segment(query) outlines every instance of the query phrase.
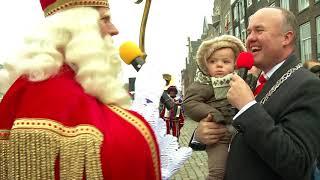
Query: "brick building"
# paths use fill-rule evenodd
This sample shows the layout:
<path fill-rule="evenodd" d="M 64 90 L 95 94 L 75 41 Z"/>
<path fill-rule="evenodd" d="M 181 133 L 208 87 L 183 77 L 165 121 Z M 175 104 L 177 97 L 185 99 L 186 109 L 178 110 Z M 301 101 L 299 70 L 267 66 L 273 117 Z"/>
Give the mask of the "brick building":
<path fill-rule="evenodd" d="M 297 33 L 296 53 L 301 60 L 303 62 L 310 59 L 316 59 L 320 61 L 320 0 L 214 0 L 214 5 L 212 19 L 212 24 L 207 24 L 204 19 L 203 32 L 200 39 L 193 41 L 188 38 L 188 45 L 189 51 L 188 56 L 186 59 L 186 68 L 182 76 L 185 89 L 193 81 L 194 75 L 196 69 L 195 56 L 197 50 L 199 46 L 204 39 L 218 36 L 224 34 L 229 34 L 234 35 L 239 38 L 244 42 L 247 37 L 246 29 L 248 25 L 248 18 L 259 9 L 263 7 L 273 7 L 275 6 L 284 8 L 289 10 L 295 14 L 297 18 L 298 24 L 296 31 Z"/>
<path fill-rule="evenodd" d="M 232 14 L 233 20 L 233 31 L 234 35 L 238 37 L 243 40 L 247 39 L 246 38 L 246 32 L 244 27 L 247 27 L 248 23 L 248 18 L 257 10 L 263 7 L 275 7 L 275 6 L 284 8 L 294 13 L 297 17 L 298 25 L 296 30 L 297 34 L 297 45 L 296 43 L 297 50 L 297 54 L 300 58 L 303 63 L 306 60 L 312 59 L 316 59 L 320 60 L 320 0 L 233 0 L 231 3 Z"/>
<path fill-rule="evenodd" d="M 196 59 L 196 53 L 199 47 L 203 40 L 215 37 L 224 34 L 232 34 L 231 14 L 230 9 L 231 8 L 230 4 L 230 0 L 216 0 L 212 3 L 214 3 L 212 19 L 212 24 L 209 24 L 206 19 L 207 18 L 204 18 L 203 27 L 203 31 L 200 38 L 196 40 L 191 40 L 189 37 L 188 40 L 187 44 L 188 50 L 188 56 L 186 59 L 186 69 L 182 71 L 182 81 L 181 79 L 183 89 L 182 92 L 184 95 L 184 89 L 186 88 L 193 82 L 195 74 L 197 68 Z"/>

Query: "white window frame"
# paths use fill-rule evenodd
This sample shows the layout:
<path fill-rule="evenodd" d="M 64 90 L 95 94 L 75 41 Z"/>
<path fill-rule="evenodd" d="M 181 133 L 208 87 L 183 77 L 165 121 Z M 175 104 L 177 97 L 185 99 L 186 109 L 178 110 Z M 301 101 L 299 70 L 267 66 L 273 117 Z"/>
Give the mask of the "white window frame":
<path fill-rule="evenodd" d="M 247 8 L 251 6 L 252 4 L 252 0 L 247 0 Z"/>
<path fill-rule="evenodd" d="M 281 7 L 287 10 L 290 10 L 290 1 L 288 0 L 280 0 L 280 7 Z"/>
<path fill-rule="evenodd" d="M 310 60 L 312 56 L 311 36 L 311 27 L 310 22 L 308 22 L 301 25 L 300 25 L 299 29 L 300 33 L 300 52 L 301 62 L 304 63 L 306 59 L 307 60 Z"/>
<path fill-rule="evenodd" d="M 234 18 L 233 16 L 234 20 L 238 21 L 239 19 L 239 11 L 238 7 L 239 9 L 238 4 L 236 4 L 233 9 Z"/>
<path fill-rule="evenodd" d="M 317 39 L 317 57 L 319 61 L 320 59 L 320 16 L 316 17 L 316 25 Z"/>
<path fill-rule="evenodd" d="M 240 30 L 241 32 L 240 33 L 241 39 L 244 43 L 246 40 L 246 35 L 247 37 L 245 23 L 244 24 L 244 20 L 243 18 L 240 22 Z"/>
<path fill-rule="evenodd" d="M 305 9 L 309 7 L 309 0 L 298 0 L 298 8 L 299 12 L 300 12 Z"/>
<path fill-rule="evenodd" d="M 240 39 L 240 37 L 239 26 L 236 26 L 235 29 L 235 36 Z"/>
<path fill-rule="evenodd" d="M 246 9 L 245 10 L 244 0 L 240 0 L 239 3 L 239 20 L 243 19 L 245 17 L 245 13 Z"/>

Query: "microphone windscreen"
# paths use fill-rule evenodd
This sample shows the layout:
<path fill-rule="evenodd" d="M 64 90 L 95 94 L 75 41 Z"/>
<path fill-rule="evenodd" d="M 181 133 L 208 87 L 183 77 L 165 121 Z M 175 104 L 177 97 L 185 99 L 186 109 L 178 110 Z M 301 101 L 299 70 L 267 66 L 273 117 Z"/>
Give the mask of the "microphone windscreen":
<path fill-rule="evenodd" d="M 242 68 L 244 68 L 248 70 L 251 69 L 254 63 L 254 58 L 252 53 L 248 52 L 243 52 L 239 53 L 239 54 L 237 58 L 237 62 L 236 63 L 237 69 Z"/>
<path fill-rule="evenodd" d="M 143 54 L 140 49 L 134 42 L 128 41 L 127 41 L 120 46 L 119 51 L 121 59 L 127 64 L 131 64 L 132 61 L 136 58 L 143 55 Z"/>

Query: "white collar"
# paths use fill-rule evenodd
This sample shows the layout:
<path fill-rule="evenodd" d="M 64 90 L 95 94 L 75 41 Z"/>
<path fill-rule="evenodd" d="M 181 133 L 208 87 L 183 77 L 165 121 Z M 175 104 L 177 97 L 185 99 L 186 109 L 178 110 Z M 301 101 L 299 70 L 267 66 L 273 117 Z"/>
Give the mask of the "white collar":
<path fill-rule="evenodd" d="M 284 59 L 283 61 L 274 66 L 271 70 L 266 73 L 262 72 L 267 76 L 267 79 L 271 79 L 270 78 L 275 71 L 281 67 L 281 66 L 285 61 Z"/>

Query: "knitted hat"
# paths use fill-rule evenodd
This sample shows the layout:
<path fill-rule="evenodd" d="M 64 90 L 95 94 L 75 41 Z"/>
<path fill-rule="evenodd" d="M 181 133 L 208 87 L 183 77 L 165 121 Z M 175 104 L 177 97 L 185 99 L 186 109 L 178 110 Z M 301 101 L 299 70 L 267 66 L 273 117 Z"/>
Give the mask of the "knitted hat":
<path fill-rule="evenodd" d="M 208 70 L 206 65 L 206 61 L 214 51 L 215 51 L 222 48 L 231 48 L 235 54 L 236 58 L 240 52 L 245 51 L 247 50 L 242 42 L 242 41 L 234 36 L 230 35 L 222 35 L 209 40 L 203 41 L 199 48 L 197 52 L 196 58 L 199 69 L 206 75 L 208 75 Z"/>
<path fill-rule="evenodd" d="M 53 14 L 59 11 L 69 9 L 75 7 L 104 7 L 109 8 L 108 0 L 40 0 L 41 5 L 44 12 L 45 16 L 48 16 Z"/>

